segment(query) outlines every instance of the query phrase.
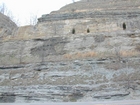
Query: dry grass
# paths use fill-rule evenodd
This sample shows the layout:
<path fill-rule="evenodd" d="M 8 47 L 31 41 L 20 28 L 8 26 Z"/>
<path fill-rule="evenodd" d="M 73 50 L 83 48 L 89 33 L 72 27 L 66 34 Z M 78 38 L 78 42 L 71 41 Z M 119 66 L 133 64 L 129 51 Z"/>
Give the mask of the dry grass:
<path fill-rule="evenodd" d="M 119 62 L 114 62 L 116 63 L 110 63 L 105 65 L 105 67 L 106 69 L 117 70 L 124 68 L 126 68 L 126 65 Z"/>
<path fill-rule="evenodd" d="M 84 53 L 80 52 L 73 54 L 66 54 L 65 53 L 64 58 L 69 59 L 76 59 L 80 58 L 78 59 L 82 58 L 95 57 L 97 55 L 96 52 L 91 51 L 89 52 L 82 52 Z"/>
<path fill-rule="evenodd" d="M 140 54 L 140 52 L 139 52 L 135 50 L 132 50 L 128 51 L 120 51 L 120 55 L 123 57 L 129 57 L 136 56 Z"/>
<path fill-rule="evenodd" d="M 140 44 L 138 45 L 137 45 L 135 49 L 140 52 Z"/>
<path fill-rule="evenodd" d="M 140 52 L 135 50 L 126 51 L 122 50 L 124 51 L 120 51 L 119 54 L 117 57 L 115 52 L 115 55 L 113 51 L 112 53 L 108 51 L 104 52 L 97 52 L 93 51 L 83 52 L 79 52 L 72 54 L 65 54 L 62 56 L 66 59 L 78 59 L 83 58 L 96 57 L 100 58 L 101 56 L 101 58 L 106 57 L 115 57 L 115 59 L 118 59 L 118 56 L 121 58 L 124 57 L 128 57 L 139 56 L 140 54 Z"/>

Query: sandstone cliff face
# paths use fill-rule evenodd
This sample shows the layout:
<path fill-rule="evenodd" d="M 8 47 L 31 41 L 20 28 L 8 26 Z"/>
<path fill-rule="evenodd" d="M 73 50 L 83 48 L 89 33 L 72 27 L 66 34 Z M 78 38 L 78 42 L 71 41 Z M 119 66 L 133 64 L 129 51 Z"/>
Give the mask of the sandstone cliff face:
<path fill-rule="evenodd" d="M 48 101 L 52 102 L 77 101 L 86 101 L 109 100 L 139 99 L 140 97 L 139 87 L 140 81 L 139 73 L 140 64 L 140 26 L 139 28 L 140 11 L 138 6 L 140 2 L 137 0 L 132 1 L 128 0 L 122 1 L 119 0 L 115 1 L 111 0 L 107 1 L 99 0 L 82 0 L 82 1 L 71 4 L 60 9 L 60 10 L 47 15 L 43 15 L 36 26 L 29 26 L 19 27 L 12 36 L 5 36 L 1 39 L 0 46 L 0 74 L 1 72 L 0 81 L 0 96 L 2 100 L 0 102 L 39 102 Z M 106 5 L 102 5 L 103 2 Z M 108 4 L 110 8 L 107 8 Z M 72 9 L 76 7 L 73 11 Z"/>

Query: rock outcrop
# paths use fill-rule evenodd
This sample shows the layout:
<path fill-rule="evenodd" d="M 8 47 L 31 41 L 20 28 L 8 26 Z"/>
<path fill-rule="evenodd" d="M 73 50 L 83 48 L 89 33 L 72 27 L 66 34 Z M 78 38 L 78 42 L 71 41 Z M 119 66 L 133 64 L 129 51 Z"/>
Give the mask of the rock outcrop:
<path fill-rule="evenodd" d="M 0 47 L 0 96 L 1 102 L 65 102 L 88 101 L 111 100 L 115 100 L 140 99 L 140 64 L 140 20 L 140 11 L 139 6 L 140 2 L 137 0 L 93 0 L 81 0 L 81 1 L 67 5 L 59 10 L 51 13 L 47 15 L 43 15 L 35 26 L 28 26 L 20 27 L 14 31 L 12 35 L 5 36 L 1 38 Z"/>

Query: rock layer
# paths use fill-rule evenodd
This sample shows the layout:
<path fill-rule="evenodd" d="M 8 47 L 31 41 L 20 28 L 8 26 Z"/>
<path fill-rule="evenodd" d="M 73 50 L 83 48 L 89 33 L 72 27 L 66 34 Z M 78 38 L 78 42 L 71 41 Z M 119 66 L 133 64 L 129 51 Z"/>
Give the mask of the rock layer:
<path fill-rule="evenodd" d="M 8 99 L 6 102 L 12 102 L 13 98 L 15 102 L 67 102 L 72 101 L 70 102 L 83 101 L 89 101 L 110 100 L 120 100 L 135 99 L 139 99 L 140 94 L 139 89 L 139 84 L 140 80 L 139 73 L 140 75 L 139 68 L 139 61 L 136 60 L 138 59 L 134 59 L 128 60 L 133 62 L 135 61 L 134 65 L 132 65 L 128 67 L 127 64 L 123 63 L 124 67 L 119 65 L 121 65 L 121 63 L 116 66 L 120 66 L 117 70 L 107 67 L 107 65 L 110 65 L 114 62 L 111 60 L 91 59 L 87 59 L 85 60 L 81 60 L 54 62 L 47 62 L 43 64 L 28 64 L 24 65 L 24 68 L 11 68 L 10 70 L 6 67 L 5 69 L 1 69 L 0 73 L 2 74 L 0 78 L 0 83 L 1 93 L 0 97 L 2 97 L 2 102 L 5 102 L 4 99 L 6 98 L 12 97 L 12 99 L 8 101 Z M 136 65 L 137 63 L 138 67 L 136 69 Z"/>
<path fill-rule="evenodd" d="M 0 43 L 0 96 L 1 102 L 60 102 L 69 101 L 73 102 L 80 101 L 88 101 L 111 100 L 115 100 L 140 99 L 140 79 L 139 75 L 140 61 L 140 27 L 139 29 L 140 10 L 138 6 L 140 3 L 138 0 L 116 0 L 118 1 L 110 0 L 83 0 L 69 5 L 68 5 L 48 15 L 43 15 L 39 20 L 38 24 L 34 26 L 28 26 L 20 27 L 15 31 L 13 31 L 14 35 L 5 36 L 1 38 Z"/>

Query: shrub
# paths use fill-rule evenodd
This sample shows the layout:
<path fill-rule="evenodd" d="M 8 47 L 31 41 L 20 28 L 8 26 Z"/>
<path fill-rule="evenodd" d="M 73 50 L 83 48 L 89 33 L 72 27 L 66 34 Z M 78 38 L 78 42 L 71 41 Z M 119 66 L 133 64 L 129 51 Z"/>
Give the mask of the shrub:
<path fill-rule="evenodd" d="M 126 30 L 126 25 L 127 24 L 123 23 L 123 30 Z"/>
<path fill-rule="evenodd" d="M 90 31 L 91 30 L 87 29 L 87 33 L 90 33 Z"/>
<path fill-rule="evenodd" d="M 75 34 L 75 29 L 73 28 L 72 30 L 72 34 Z"/>

